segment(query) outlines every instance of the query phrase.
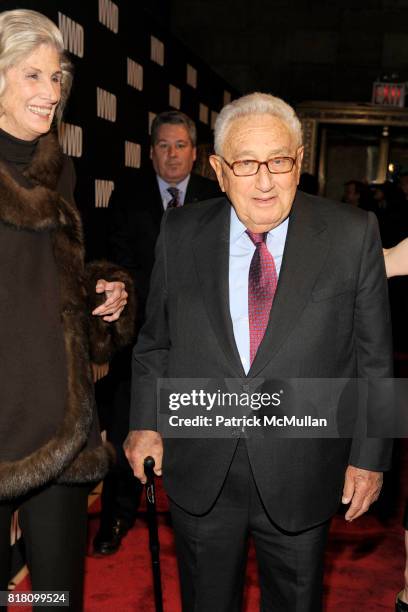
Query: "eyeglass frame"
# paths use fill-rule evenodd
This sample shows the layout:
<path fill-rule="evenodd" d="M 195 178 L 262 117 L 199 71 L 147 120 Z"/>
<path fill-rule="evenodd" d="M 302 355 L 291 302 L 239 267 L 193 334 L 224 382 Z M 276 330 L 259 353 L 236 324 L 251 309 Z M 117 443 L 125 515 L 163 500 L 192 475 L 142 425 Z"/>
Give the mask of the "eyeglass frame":
<path fill-rule="evenodd" d="M 247 159 L 237 160 L 235 162 L 229 163 L 223 156 L 219 155 L 217 156 L 224 161 L 228 167 L 232 170 L 233 174 L 239 178 L 242 178 L 257 175 L 261 166 L 265 165 L 269 173 L 274 174 L 287 174 L 293 171 L 293 169 L 297 160 L 298 153 L 295 158 L 288 156 L 278 156 L 269 159 L 265 161 L 260 161 L 251 159 Z M 257 162 L 258 166 L 256 172 L 251 174 L 241 175 L 236 174 L 234 170 L 234 164 L 235 164 L 245 161 Z M 270 161 L 274 159 L 290 159 L 292 162 L 292 166 L 290 169 L 283 172 L 274 172 L 269 169 L 268 164 L 269 160 Z"/>

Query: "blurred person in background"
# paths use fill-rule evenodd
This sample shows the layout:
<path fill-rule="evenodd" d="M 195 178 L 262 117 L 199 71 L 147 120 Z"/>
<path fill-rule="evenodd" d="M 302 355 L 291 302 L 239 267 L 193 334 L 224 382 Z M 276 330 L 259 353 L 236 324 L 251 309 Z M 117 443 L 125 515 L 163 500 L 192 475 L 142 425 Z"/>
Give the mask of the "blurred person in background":
<path fill-rule="evenodd" d="M 398 184 L 401 191 L 403 195 L 404 200 L 408 202 L 408 172 L 404 172 L 400 175 L 399 179 Z"/>
<path fill-rule="evenodd" d="M 298 188 L 302 191 L 309 194 L 314 195 L 318 195 L 319 189 L 318 179 L 315 175 L 305 172 L 301 174 Z"/>
<path fill-rule="evenodd" d="M 344 191 L 342 201 L 363 209 L 364 210 L 372 210 L 373 208 L 372 195 L 369 188 L 366 184 L 361 181 L 355 180 L 349 180 L 344 185 Z"/>
<path fill-rule="evenodd" d="M 383 246 L 388 248 L 394 245 L 405 237 L 404 228 L 404 201 L 400 189 L 393 183 L 388 181 L 381 184 L 373 184 L 371 187 L 373 199 L 373 211 L 377 216 L 379 223 L 381 237 Z"/>

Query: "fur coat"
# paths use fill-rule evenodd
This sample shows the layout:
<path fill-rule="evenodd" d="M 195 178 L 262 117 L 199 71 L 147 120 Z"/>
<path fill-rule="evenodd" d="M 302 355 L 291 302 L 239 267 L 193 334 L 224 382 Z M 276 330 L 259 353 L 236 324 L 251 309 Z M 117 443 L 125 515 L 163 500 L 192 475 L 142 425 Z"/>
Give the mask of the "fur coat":
<path fill-rule="evenodd" d="M 0 499 L 12 499 L 50 482 L 69 483 L 85 483 L 103 478 L 109 466 L 110 452 L 106 445 L 102 445 L 97 422 L 90 359 L 96 363 L 108 362 L 116 350 L 132 341 L 134 330 L 134 315 L 133 292 L 128 274 L 118 267 L 107 262 L 95 262 L 85 266 L 82 227 L 76 206 L 58 193 L 60 179 L 70 161 L 62 154 L 55 134 L 50 133 L 40 139 L 31 162 L 19 180 L 8 164 L 0 159 L 0 226 L 11 241 L 18 236 L 20 241 L 40 234 L 50 241 L 50 260 L 56 272 L 58 294 L 49 298 L 54 300 L 64 361 L 64 379 L 66 383 L 61 391 L 64 395 L 60 401 L 62 407 L 51 436 L 35 447 L 25 433 L 24 444 L 13 446 L 13 434 L 19 422 L 24 423 L 27 433 L 36 428 L 36 412 L 42 408 L 30 405 L 29 401 L 23 403 L 17 420 L 14 404 L 5 402 L 0 407 L 1 418 L 0 437 Z M 105 299 L 95 293 L 96 281 L 102 278 L 109 281 L 118 280 L 125 282 L 129 296 L 129 301 L 119 320 L 109 324 L 90 312 Z M 6 394 L 8 382 L 0 374 L 0 384 Z M 2 439 L 8 443 L 9 453 L 2 453 Z M 12 349 L 17 378 L 19 364 Z M 3 320 L 0 325 L 9 324 Z"/>

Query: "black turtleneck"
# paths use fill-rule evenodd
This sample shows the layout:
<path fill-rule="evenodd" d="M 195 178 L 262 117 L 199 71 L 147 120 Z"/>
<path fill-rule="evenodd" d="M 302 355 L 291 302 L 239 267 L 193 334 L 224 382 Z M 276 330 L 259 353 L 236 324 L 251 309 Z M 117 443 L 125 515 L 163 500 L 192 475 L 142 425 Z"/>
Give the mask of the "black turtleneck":
<path fill-rule="evenodd" d="M 31 141 L 22 140 L 15 137 L 1 129 L 0 130 L 0 156 L 10 164 L 14 166 L 21 171 L 25 170 L 31 161 L 37 146 L 38 139 Z"/>

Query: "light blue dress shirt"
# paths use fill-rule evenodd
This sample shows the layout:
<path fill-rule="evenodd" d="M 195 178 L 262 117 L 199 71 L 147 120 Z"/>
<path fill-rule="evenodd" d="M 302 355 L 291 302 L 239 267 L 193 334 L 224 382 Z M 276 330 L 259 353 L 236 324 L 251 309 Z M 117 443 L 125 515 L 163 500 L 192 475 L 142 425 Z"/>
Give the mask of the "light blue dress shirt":
<path fill-rule="evenodd" d="M 230 236 L 229 271 L 229 302 L 235 340 L 245 373 L 250 370 L 250 349 L 248 303 L 248 280 L 250 264 L 256 247 L 245 232 L 246 228 L 239 219 L 233 207 L 231 205 Z M 273 256 L 278 277 L 280 272 L 289 221 L 288 218 L 268 233 L 266 243 L 268 250 Z"/>
<path fill-rule="evenodd" d="M 164 210 L 166 210 L 169 202 L 172 200 L 172 195 L 166 190 L 171 186 L 175 186 L 163 180 L 160 176 L 156 175 L 162 200 Z M 180 206 L 184 205 L 184 202 L 190 175 L 189 175 L 179 183 L 175 185 L 179 191 L 179 198 Z"/>

